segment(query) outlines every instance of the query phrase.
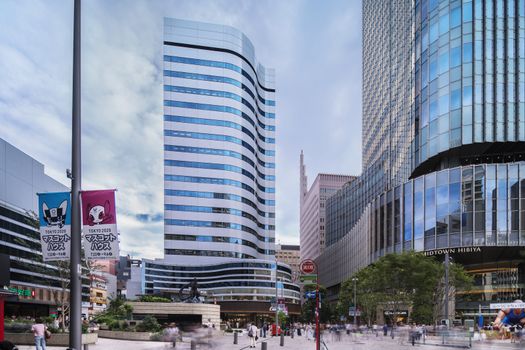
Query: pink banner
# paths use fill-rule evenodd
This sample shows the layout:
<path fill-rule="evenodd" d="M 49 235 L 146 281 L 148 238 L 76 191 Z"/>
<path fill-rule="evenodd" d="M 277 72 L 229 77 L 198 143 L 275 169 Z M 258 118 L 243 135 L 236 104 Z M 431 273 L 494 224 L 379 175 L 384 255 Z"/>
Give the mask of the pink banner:
<path fill-rule="evenodd" d="M 115 190 L 98 190 L 96 191 L 82 191 L 81 194 L 84 247 L 86 258 L 91 259 L 118 259 L 119 255 L 118 238 L 116 219 Z"/>
<path fill-rule="evenodd" d="M 83 226 L 93 226 L 103 224 L 116 224 L 115 194 L 115 190 L 98 190 L 94 191 L 82 191 L 81 195 L 82 197 L 82 206 Z"/>

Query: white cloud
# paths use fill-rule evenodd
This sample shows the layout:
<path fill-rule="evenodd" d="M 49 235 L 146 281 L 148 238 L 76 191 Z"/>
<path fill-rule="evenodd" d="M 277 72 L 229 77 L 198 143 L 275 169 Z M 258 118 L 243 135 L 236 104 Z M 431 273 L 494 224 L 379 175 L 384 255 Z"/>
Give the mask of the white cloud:
<path fill-rule="evenodd" d="M 83 2 L 82 107 L 83 129 L 83 187 L 87 189 L 100 188 L 117 188 L 122 251 L 156 258 L 162 255 L 162 221 L 140 221 L 136 216 L 158 217 L 163 211 L 162 118 L 162 17 L 169 16 L 232 25 L 245 33 L 254 43 L 258 59 L 266 66 L 276 68 L 277 80 L 277 235 L 284 242 L 298 242 L 299 171 L 298 160 L 300 149 L 305 150 L 310 182 L 318 172 L 357 173 L 360 168 L 360 119 L 361 109 L 360 78 L 360 3 L 343 1 L 328 2 L 223 0 L 214 1 L 119 1 L 92 0 Z M 70 165 L 70 145 L 72 37 L 72 4 L 57 0 L 23 2 L 5 0 L 0 3 L 0 123 L 0 136 L 45 164 L 47 173 L 67 184 L 64 172 Z"/>

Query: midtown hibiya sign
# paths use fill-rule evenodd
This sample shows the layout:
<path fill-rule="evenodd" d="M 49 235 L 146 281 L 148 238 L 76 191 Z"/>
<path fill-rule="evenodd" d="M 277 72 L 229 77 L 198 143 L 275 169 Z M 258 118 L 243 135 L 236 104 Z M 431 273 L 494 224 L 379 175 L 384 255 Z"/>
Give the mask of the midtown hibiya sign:
<path fill-rule="evenodd" d="M 314 261 L 310 259 L 305 259 L 307 260 L 303 260 L 300 265 L 300 269 L 303 274 L 311 274 L 315 272 L 316 270 L 316 266 Z"/>
<path fill-rule="evenodd" d="M 450 254 L 472 253 L 478 253 L 482 252 L 482 251 L 481 247 L 459 247 L 457 248 L 446 248 L 433 250 L 425 251 L 422 253 L 426 256 L 430 256 L 443 255 L 447 253 Z"/>

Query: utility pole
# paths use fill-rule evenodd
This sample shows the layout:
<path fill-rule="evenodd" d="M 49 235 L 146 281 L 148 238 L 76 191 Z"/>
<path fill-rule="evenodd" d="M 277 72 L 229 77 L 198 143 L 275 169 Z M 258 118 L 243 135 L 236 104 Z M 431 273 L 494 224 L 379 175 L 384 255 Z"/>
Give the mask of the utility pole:
<path fill-rule="evenodd" d="M 356 288 L 356 284 L 358 280 L 358 279 L 354 277 L 352 280 L 354 283 L 354 317 L 353 321 L 354 325 L 354 329 L 356 329 L 357 323 L 357 297 Z"/>
<path fill-rule="evenodd" d="M 275 326 L 276 324 L 275 332 L 275 336 L 278 336 L 278 327 L 279 323 L 278 312 L 279 312 L 278 307 L 279 303 L 278 300 L 278 283 L 277 270 L 278 272 L 277 265 L 277 261 L 275 261 L 275 303 L 276 307 L 275 316 Z"/>
<path fill-rule="evenodd" d="M 448 329 L 449 321 L 449 255 L 448 250 L 445 255 L 445 308 L 444 313 L 445 311 L 445 318 L 447 323 L 447 327 Z"/>
<path fill-rule="evenodd" d="M 81 228 L 80 205 L 81 175 L 81 0 L 74 0 L 74 7 L 73 75 L 72 114 L 72 168 L 71 191 L 71 204 L 72 208 L 71 225 L 70 281 L 70 301 L 69 350 L 81 350 L 81 338 L 82 334 L 81 329 Z"/>
<path fill-rule="evenodd" d="M 320 350 L 320 325 L 319 323 L 320 319 L 319 300 L 320 302 L 319 282 L 319 274 L 318 276 L 317 274 L 316 280 L 316 350 Z M 316 263 L 315 268 L 316 273 L 318 274 L 317 264 Z"/>

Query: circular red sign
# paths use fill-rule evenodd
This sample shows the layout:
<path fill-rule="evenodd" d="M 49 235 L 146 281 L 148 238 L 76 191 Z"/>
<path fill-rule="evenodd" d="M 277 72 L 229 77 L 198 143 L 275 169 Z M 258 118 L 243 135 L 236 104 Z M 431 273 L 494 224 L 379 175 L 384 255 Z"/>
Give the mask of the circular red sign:
<path fill-rule="evenodd" d="M 300 265 L 300 269 L 302 273 L 306 274 L 310 274 L 316 271 L 316 265 L 314 261 L 310 259 L 306 259 L 308 260 L 303 260 Z"/>

